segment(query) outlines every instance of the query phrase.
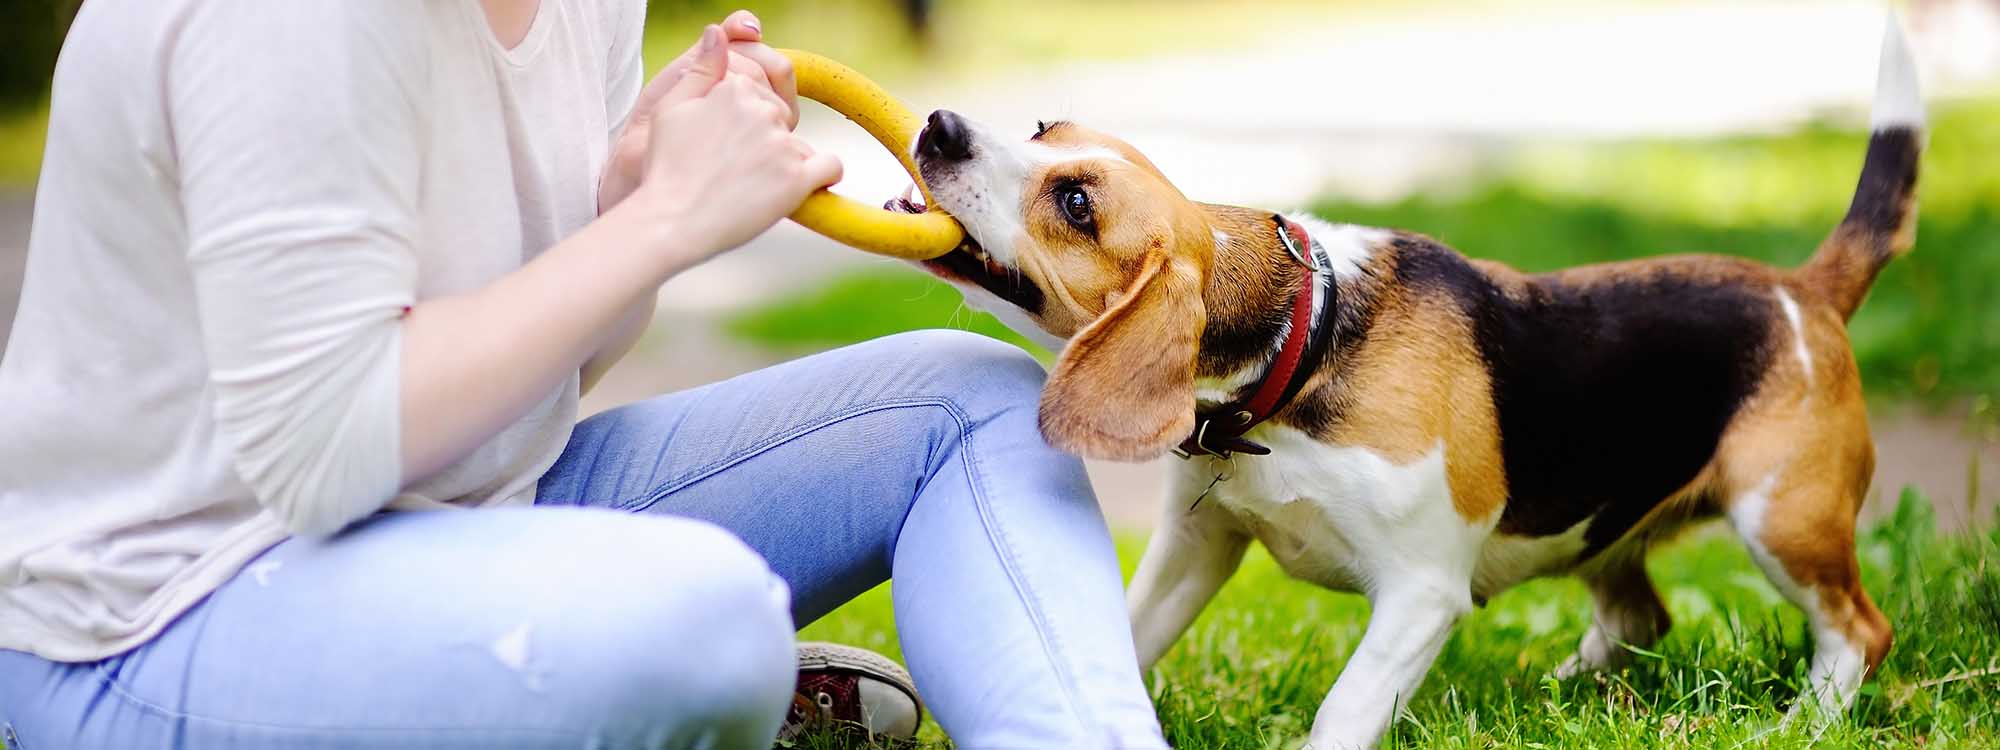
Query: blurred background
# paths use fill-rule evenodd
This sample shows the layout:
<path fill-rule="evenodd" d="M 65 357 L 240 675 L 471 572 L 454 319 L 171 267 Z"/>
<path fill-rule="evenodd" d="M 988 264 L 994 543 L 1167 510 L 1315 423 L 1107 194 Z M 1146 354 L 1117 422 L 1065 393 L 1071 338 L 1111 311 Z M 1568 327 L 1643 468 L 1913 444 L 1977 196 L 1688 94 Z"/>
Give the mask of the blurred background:
<path fill-rule="evenodd" d="M 1721 2 L 1533 0 L 1248 0 L 1236 3 L 1183 0 L 835 0 L 816 2 L 652 0 L 647 60 L 656 69 L 693 39 L 700 26 L 742 3 L 759 13 L 772 43 L 822 52 L 873 76 L 920 113 L 942 106 L 1027 137 L 1038 119 L 1075 119 L 1131 140 L 1195 199 L 1281 209 L 1310 208 L 1330 219 L 1424 231 L 1469 254 L 1536 269 L 1672 252 L 1721 252 L 1790 265 L 1802 261 L 1843 212 L 1860 165 L 1884 11 L 1878 2 Z M 1881 512 L 1905 484 L 1921 487 L 1946 527 L 1992 523 L 2000 488 L 2000 81 L 2000 0 L 1917 0 L 1899 4 L 1919 60 L 1933 125 L 1923 168 L 1918 251 L 1887 269 L 1850 328 L 1874 412 L 1879 455 L 1873 514 Z M 957 293 L 905 265 L 842 248 L 785 222 L 748 246 L 669 282 L 647 339 L 585 402 L 592 411 L 898 330 L 949 325 L 1020 341 L 988 318 L 963 309 Z M 18 296 L 46 122 L 47 81 L 66 21 L 82 0 L 4 0 L 0 9 L 0 347 Z M 800 131 L 847 162 L 841 192 L 878 203 L 909 184 L 892 159 L 859 130 L 811 104 Z M 1157 466 L 1093 465 L 1093 476 L 1115 526 L 1148 528 L 1163 489 Z"/>

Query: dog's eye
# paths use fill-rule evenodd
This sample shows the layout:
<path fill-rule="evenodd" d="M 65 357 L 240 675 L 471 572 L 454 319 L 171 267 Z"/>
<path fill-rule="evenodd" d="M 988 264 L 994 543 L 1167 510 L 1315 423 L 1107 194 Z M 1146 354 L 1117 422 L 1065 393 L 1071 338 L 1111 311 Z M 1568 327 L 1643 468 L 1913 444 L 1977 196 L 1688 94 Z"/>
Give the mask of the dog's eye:
<path fill-rule="evenodd" d="M 1080 231 L 1094 232 L 1094 219 L 1090 198 L 1082 188 L 1075 186 L 1067 186 L 1059 189 L 1055 196 L 1066 220 Z"/>

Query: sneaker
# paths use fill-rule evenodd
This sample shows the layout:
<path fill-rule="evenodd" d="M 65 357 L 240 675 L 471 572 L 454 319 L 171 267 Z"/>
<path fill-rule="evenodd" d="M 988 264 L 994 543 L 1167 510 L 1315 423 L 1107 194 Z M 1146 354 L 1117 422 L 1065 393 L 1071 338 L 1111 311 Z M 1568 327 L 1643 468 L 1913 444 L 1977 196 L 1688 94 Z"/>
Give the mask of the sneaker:
<path fill-rule="evenodd" d="M 914 738 L 922 716 L 922 708 L 910 674 L 894 661 L 868 650 L 831 643 L 801 643 L 798 647 L 798 676 L 792 705 L 778 739 L 791 740 L 809 731 L 825 727 L 828 731 L 865 733 L 872 740 L 905 740 Z"/>

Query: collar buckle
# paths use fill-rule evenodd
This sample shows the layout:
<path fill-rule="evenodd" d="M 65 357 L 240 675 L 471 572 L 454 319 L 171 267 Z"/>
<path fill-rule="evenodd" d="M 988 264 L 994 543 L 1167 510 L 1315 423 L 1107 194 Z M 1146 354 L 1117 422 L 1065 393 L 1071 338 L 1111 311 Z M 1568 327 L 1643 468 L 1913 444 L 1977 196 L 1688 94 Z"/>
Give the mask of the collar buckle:
<path fill-rule="evenodd" d="M 1210 429 L 1218 420 L 1217 416 L 1198 413 L 1195 432 L 1171 452 L 1185 461 L 1199 454 L 1228 460 L 1236 453 L 1255 455 L 1267 455 L 1272 452 L 1268 447 L 1244 437 L 1234 429 L 1225 425 L 1216 430 L 1216 434 L 1210 435 Z M 1234 409 L 1229 409 L 1224 412 L 1242 413 Z"/>
<path fill-rule="evenodd" d="M 1171 452 L 1185 460 L 1199 454 L 1228 460 L 1236 453 L 1267 456 L 1272 450 L 1243 436 L 1251 429 L 1283 408 L 1309 376 L 1325 338 L 1314 336 L 1313 316 L 1334 309 L 1330 299 L 1320 310 L 1314 310 L 1322 276 L 1331 266 L 1320 261 L 1320 254 L 1305 229 L 1276 214 L 1272 216 L 1280 242 L 1289 256 L 1313 273 L 1301 278 L 1299 289 L 1292 298 L 1291 327 L 1275 358 L 1249 394 L 1236 401 L 1195 411 L 1196 424 L 1192 433 Z"/>
<path fill-rule="evenodd" d="M 1282 216 L 1274 214 L 1274 220 L 1277 226 L 1277 232 L 1281 245 L 1294 260 L 1307 269 L 1316 274 L 1326 273 L 1329 269 L 1321 264 L 1318 255 L 1310 250 L 1310 240 L 1307 240 L 1307 247 L 1301 247 L 1298 239 L 1293 236 L 1292 229 L 1294 224 Z"/>

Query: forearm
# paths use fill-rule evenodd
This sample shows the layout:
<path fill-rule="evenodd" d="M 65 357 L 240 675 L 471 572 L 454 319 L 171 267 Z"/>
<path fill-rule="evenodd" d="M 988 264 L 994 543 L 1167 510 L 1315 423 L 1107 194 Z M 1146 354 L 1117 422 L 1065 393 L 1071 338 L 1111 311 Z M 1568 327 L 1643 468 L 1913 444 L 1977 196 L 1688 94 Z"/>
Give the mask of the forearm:
<path fill-rule="evenodd" d="M 403 330 L 401 393 L 403 481 L 414 482 L 457 460 L 518 418 L 621 334 L 619 323 L 652 297 L 660 283 L 707 254 L 697 241 L 627 201 L 521 268 L 474 292 L 420 302 L 409 312 Z"/>
<path fill-rule="evenodd" d="M 583 365 L 581 373 L 581 391 L 588 393 L 611 368 L 632 350 L 650 323 L 656 311 L 657 295 L 646 294 L 625 311 L 607 339 L 607 343 L 590 356 Z"/>

